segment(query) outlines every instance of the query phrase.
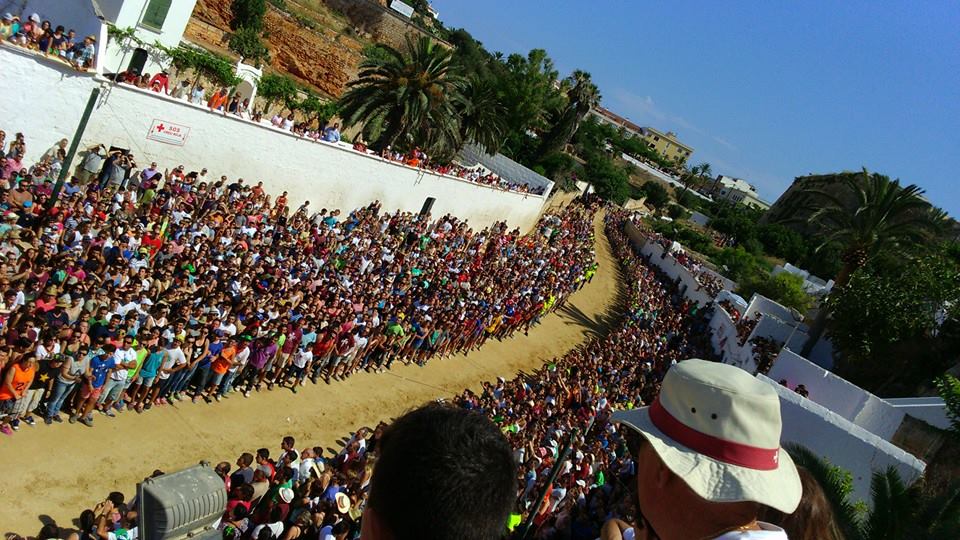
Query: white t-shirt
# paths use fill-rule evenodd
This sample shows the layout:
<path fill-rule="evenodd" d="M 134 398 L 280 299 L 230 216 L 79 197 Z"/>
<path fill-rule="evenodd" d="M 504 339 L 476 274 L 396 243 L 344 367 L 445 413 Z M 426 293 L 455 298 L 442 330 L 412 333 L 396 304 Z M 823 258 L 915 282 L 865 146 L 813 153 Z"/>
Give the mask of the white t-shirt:
<path fill-rule="evenodd" d="M 246 364 L 249 358 L 251 351 L 249 347 L 245 347 L 244 349 L 237 351 L 237 352 L 234 358 L 234 365 L 227 371 L 231 372 L 231 373 L 243 368 Z"/>
<path fill-rule="evenodd" d="M 733 531 L 728 532 L 718 537 L 714 540 L 788 540 L 788 536 L 783 529 L 768 523 L 758 521 L 757 523 L 761 530 Z"/>
<path fill-rule="evenodd" d="M 235 324 L 221 323 L 218 328 L 221 331 L 226 335 L 232 336 L 237 333 L 237 328 Z"/>
<path fill-rule="evenodd" d="M 272 531 L 273 538 L 279 538 L 282 536 L 284 527 L 282 522 L 272 523 L 264 524 L 259 526 L 254 529 L 252 534 L 252 538 L 258 538 L 260 533 L 263 528 L 268 528 Z"/>
<path fill-rule="evenodd" d="M 303 368 L 313 359 L 313 355 L 311 350 L 307 349 L 308 350 L 301 350 L 296 353 L 292 363 L 298 368 Z"/>
<path fill-rule="evenodd" d="M 127 378 L 127 368 L 121 366 L 130 362 L 135 362 L 137 358 L 137 352 L 133 349 L 124 349 L 120 348 L 115 351 L 114 358 L 118 368 L 112 371 L 110 376 L 111 380 L 118 381 L 125 381 Z"/>
<path fill-rule="evenodd" d="M 185 355 L 180 347 L 177 347 L 173 349 L 166 349 L 167 354 L 166 359 L 161 367 L 163 370 L 170 369 L 176 365 L 181 365 L 187 362 Z M 161 380 L 169 378 L 170 374 L 160 371 L 158 376 Z"/>

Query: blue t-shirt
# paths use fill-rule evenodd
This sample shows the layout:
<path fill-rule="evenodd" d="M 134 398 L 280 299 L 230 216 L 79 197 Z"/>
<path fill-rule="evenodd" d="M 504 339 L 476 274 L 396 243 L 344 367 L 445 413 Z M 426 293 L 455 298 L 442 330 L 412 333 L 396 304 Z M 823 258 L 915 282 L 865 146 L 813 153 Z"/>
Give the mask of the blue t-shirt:
<path fill-rule="evenodd" d="M 335 501 L 337 492 L 338 493 L 341 491 L 340 486 L 334 485 L 330 485 L 324 492 L 322 496 L 323 500 L 331 501 Z"/>
<path fill-rule="evenodd" d="M 108 373 L 117 366 L 112 355 L 108 356 L 109 357 L 97 356 L 91 359 L 90 365 L 93 379 L 92 384 L 93 388 L 100 388 L 105 384 Z"/>
<path fill-rule="evenodd" d="M 219 356 L 225 345 L 222 341 L 220 342 L 210 343 L 208 347 L 208 355 L 200 362 L 197 366 L 202 368 L 210 365 L 213 359 Z"/>
<path fill-rule="evenodd" d="M 160 351 L 149 354 L 141 367 L 140 376 L 144 378 L 148 378 L 155 377 L 159 368 L 165 352 L 161 349 Z"/>

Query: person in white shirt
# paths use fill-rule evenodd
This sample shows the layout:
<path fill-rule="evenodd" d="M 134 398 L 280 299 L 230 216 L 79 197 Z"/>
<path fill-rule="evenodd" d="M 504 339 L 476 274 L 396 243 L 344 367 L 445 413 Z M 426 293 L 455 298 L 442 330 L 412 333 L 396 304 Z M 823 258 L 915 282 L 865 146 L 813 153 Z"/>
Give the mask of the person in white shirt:
<path fill-rule="evenodd" d="M 101 411 L 108 416 L 114 417 L 113 407 L 120 397 L 128 382 L 128 370 L 135 370 L 137 366 L 137 354 L 133 347 L 133 336 L 126 336 L 122 347 L 117 348 L 113 355 L 116 366 L 111 372 L 105 387 L 98 401 Z"/>

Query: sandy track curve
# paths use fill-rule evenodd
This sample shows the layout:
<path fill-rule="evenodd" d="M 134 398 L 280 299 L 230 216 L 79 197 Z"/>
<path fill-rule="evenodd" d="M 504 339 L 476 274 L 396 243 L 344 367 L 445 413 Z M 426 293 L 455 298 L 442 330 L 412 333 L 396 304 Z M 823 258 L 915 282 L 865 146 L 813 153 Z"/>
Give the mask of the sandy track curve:
<path fill-rule="evenodd" d="M 519 334 L 502 342 L 490 341 L 482 350 L 444 360 L 434 359 L 425 368 L 395 364 L 392 371 L 382 374 L 359 373 L 344 381 L 302 387 L 296 396 L 287 389 L 258 393 L 247 399 L 235 393 L 219 404 L 181 402 L 178 406 L 154 409 L 142 415 L 127 411 L 112 420 L 96 414 L 94 428 L 65 424 L 25 426 L 12 437 L 0 436 L 0 501 L 0 529 L 33 536 L 50 517 L 62 527 L 71 527 L 81 510 L 102 499 L 109 491 L 120 490 L 130 496 L 135 484 L 157 468 L 171 472 L 202 460 L 233 462 L 240 453 L 262 447 L 278 451 L 281 437 L 292 434 L 301 446 L 321 444 L 339 449 L 334 443 L 360 425 L 373 425 L 429 400 L 448 397 L 467 388 L 478 389 L 481 382 L 535 368 L 603 331 L 616 317 L 622 284 L 618 266 L 603 231 L 602 217 L 595 221 L 599 270 L 592 283 L 576 293 L 562 310 L 551 314 L 527 336 Z"/>

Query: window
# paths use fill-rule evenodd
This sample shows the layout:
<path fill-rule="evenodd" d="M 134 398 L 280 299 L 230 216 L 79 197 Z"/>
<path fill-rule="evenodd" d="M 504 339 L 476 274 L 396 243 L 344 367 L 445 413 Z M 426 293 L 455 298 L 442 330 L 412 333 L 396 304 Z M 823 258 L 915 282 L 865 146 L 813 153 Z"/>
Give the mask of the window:
<path fill-rule="evenodd" d="M 660 140 L 659 136 L 654 136 L 654 140 L 657 141 L 659 141 Z"/>
<path fill-rule="evenodd" d="M 141 25 L 157 30 L 162 29 L 164 22 L 172 3 L 172 0 L 148 0 L 147 6 L 141 20 Z"/>

